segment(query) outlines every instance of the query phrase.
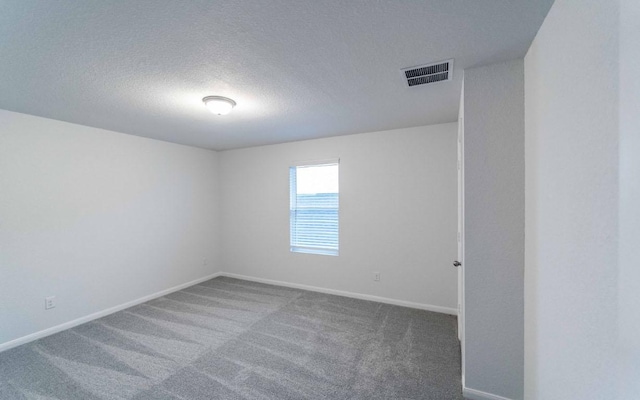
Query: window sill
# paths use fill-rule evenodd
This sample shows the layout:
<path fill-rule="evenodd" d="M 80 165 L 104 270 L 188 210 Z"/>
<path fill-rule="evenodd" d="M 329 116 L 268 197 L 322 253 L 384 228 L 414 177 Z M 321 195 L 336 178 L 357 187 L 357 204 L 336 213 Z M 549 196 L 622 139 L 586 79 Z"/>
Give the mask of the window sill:
<path fill-rule="evenodd" d="M 291 246 L 290 249 L 291 252 L 297 253 L 314 254 L 321 255 L 338 256 L 340 252 L 336 249 L 331 249 L 311 248 L 305 247 Z"/>

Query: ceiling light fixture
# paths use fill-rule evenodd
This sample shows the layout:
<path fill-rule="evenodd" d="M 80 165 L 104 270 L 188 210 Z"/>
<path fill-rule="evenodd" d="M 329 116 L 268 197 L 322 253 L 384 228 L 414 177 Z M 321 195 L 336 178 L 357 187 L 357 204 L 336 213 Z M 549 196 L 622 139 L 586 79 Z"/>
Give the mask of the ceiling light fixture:
<path fill-rule="evenodd" d="M 209 96 L 202 98 L 205 105 L 213 114 L 220 115 L 225 115 L 230 113 L 232 109 L 236 106 L 236 102 L 232 99 L 220 96 Z"/>

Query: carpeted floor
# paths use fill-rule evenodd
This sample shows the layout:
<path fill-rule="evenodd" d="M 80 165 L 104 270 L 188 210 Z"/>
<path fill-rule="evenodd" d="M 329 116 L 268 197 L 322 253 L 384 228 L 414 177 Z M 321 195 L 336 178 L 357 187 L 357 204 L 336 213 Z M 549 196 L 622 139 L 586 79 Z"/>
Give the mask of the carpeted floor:
<path fill-rule="evenodd" d="M 65 399 L 152 399 L 156 400 L 191 399 L 348 399 L 352 400 L 389 399 L 461 399 L 459 344 L 455 335 L 456 320 L 453 316 L 228 278 L 220 277 L 31 343 L 0 353 L 0 399 Z"/>

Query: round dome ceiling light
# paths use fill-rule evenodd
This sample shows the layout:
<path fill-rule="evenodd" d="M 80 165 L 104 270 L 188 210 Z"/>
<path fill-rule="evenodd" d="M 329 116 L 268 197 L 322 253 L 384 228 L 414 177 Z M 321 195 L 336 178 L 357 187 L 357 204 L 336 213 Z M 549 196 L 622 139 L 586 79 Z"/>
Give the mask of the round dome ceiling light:
<path fill-rule="evenodd" d="M 220 96 L 208 96 L 202 99 L 208 110 L 217 115 L 225 115 L 230 113 L 232 109 L 236 106 L 236 102 L 232 99 Z"/>

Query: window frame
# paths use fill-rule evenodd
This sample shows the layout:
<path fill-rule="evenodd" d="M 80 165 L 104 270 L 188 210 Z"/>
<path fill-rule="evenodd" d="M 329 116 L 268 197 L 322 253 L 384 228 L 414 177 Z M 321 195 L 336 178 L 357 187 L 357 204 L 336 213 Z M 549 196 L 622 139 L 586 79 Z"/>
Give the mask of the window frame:
<path fill-rule="evenodd" d="M 340 179 L 340 159 L 338 158 L 291 163 L 289 167 L 289 193 L 290 197 L 289 212 L 289 245 L 291 253 L 315 254 L 320 255 L 339 256 L 339 251 L 340 245 L 339 241 L 340 235 Z M 338 183 L 336 218 L 337 227 L 336 238 L 336 247 L 309 246 L 301 245 L 298 243 L 294 243 L 294 221 L 293 212 L 298 210 L 297 203 L 297 168 L 304 167 L 310 167 L 331 166 L 336 165 L 338 169 L 337 185 Z M 293 173 L 296 173 L 296 179 L 291 178 Z"/>

